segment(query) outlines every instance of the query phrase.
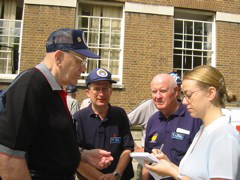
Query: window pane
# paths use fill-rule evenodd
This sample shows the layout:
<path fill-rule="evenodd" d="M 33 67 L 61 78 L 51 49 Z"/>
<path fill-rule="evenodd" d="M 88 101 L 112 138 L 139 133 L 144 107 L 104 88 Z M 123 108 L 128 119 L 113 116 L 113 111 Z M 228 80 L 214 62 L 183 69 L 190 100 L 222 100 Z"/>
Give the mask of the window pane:
<path fill-rule="evenodd" d="M 189 34 L 193 34 L 193 22 L 189 22 L 187 20 L 185 23 L 185 33 Z"/>
<path fill-rule="evenodd" d="M 204 43 L 204 50 L 211 50 L 212 48 L 211 44 L 209 43 Z"/>
<path fill-rule="evenodd" d="M 201 22 L 195 22 L 194 25 L 194 34 L 197 35 L 202 35 L 203 33 L 203 26 Z"/>
<path fill-rule="evenodd" d="M 117 61 L 111 61 L 110 64 L 110 68 L 109 69 L 112 73 L 112 75 L 117 75 L 118 74 L 119 62 Z"/>
<path fill-rule="evenodd" d="M 111 48 L 120 48 L 120 34 L 112 34 L 111 37 Z"/>
<path fill-rule="evenodd" d="M 200 42 L 202 42 L 203 39 L 202 36 L 194 36 L 194 40 Z"/>
<path fill-rule="evenodd" d="M 181 56 L 177 55 L 174 55 L 173 68 L 182 68 L 182 62 L 181 64 L 182 60 Z"/>
<path fill-rule="evenodd" d="M 174 39 L 177 39 L 182 40 L 183 39 L 183 35 L 181 35 L 175 34 L 174 37 Z"/>
<path fill-rule="evenodd" d="M 204 23 L 204 35 L 210 35 L 212 31 L 212 23 Z"/>
<path fill-rule="evenodd" d="M 186 50 L 185 53 L 185 55 L 192 55 L 192 51 L 188 50 Z"/>
<path fill-rule="evenodd" d="M 88 44 L 91 48 L 91 46 L 95 47 L 93 46 L 98 46 L 98 40 L 100 37 L 99 38 L 100 34 L 96 32 L 89 32 L 88 37 L 87 35 L 87 40 Z"/>
<path fill-rule="evenodd" d="M 4 59 L 0 58 L 0 74 L 5 74 L 6 72 L 7 63 L 7 59 Z"/>
<path fill-rule="evenodd" d="M 174 49 L 174 54 L 180 54 L 181 55 L 182 54 L 182 50 Z"/>
<path fill-rule="evenodd" d="M 185 36 L 185 40 L 193 40 L 193 36 L 191 35 L 185 35 L 184 38 Z"/>
<path fill-rule="evenodd" d="M 174 24 L 174 32 L 177 33 L 183 33 L 183 22 L 181 21 L 176 20 Z"/>
<path fill-rule="evenodd" d="M 9 37 L 7 36 L 1 36 L 0 34 L 0 44 L 2 44 L 7 45 L 8 43 L 8 41 Z"/>
<path fill-rule="evenodd" d="M 100 63 L 99 59 L 94 59 L 88 58 L 87 71 L 89 72 L 93 70 L 94 69 L 98 68 L 99 66 L 99 61 Z"/>
<path fill-rule="evenodd" d="M 204 65 L 208 64 L 207 61 L 207 57 L 203 57 L 203 63 Z M 210 59 L 209 58 L 209 60 L 210 60 Z"/>
<path fill-rule="evenodd" d="M 174 47 L 176 47 L 181 48 L 182 46 L 182 41 L 174 41 Z"/>
<path fill-rule="evenodd" d="M 110 50 L 108 49 L 102 49 L 100 50 L 101 58 L 102 59 L 108 59 L 110 56 Z"/>
<path fill-rule="evenodd" d="M 120 50 L 111 50 L 110 53 L 110 59 L 113 60 L 117 61 L 118 63 L 120 56 Z"/>
<path fill-rule="evenodd" d="M 101 42 L 100 43 L 100 47 L 109 47 L 109 39 L 110 41 L 109 37 L 109 33 L 101 33 L 100 36 Z"/>
<path fill-rule="evenodd" d="M 199 43 L 195 42 L 194 45 L 194 49 L 202 49 L 202 43 Z"/>
<path fill-rule="evenodd" d="M 203 64 L 201 62 L 201 57 L 194 57 L 193 64 L 194 62 L 193 67 L 195 67 Z"/>
<path fill-rule="evenodd" d="M 192 57 L 190 56 L 185 56 L 184 59 L 183 64 L 183 68 L 186 69 L 191 69 L 192 65 Z"/>
<path fill-rule="evenodd" d="M 193 51 L 193 55 L 196 56 L 196 55 L 201 56 L 202 55 L 202 51 Z"/>
<path fill-rule="evenodd" d="M 192 48 L 192 42 L 186 42 L 185 44 L 185 48 L 193 49 Z"/>

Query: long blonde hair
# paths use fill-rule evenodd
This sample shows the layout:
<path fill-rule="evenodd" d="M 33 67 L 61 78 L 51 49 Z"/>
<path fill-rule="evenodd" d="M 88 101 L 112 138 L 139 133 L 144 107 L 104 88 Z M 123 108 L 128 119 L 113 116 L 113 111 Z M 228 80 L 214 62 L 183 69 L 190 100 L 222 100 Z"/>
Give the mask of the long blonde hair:
<path fill-rule="evenodd" d="M 211 66 L 207 65 L 201 65 L 203 66 L 198 66 L 193 69 L 194 70 L 189 71 L 184 74 L 183 80 L 185 79 L 196 80 L 200 86 L 204 88 L 209 88 L 207 87 L 211 86 L 215 87 L 217 91 L 216 104 L 218 106 L 224 106 L 224 97 L 226 97 L 226 100 L 229 102 L 235 101 L 236 99 L 236 95 L 230 95 L 227 90 L 224 78 L 220 71 L 217 69 Z"/>

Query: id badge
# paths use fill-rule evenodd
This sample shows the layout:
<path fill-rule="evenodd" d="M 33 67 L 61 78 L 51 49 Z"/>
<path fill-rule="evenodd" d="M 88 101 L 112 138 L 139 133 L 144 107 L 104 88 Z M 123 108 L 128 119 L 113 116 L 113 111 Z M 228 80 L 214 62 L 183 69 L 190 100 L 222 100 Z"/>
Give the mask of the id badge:
<path fill-rule="evenodd" d="M 172 131 L 171 138 L 179 140 L 183 140 L 184 138 L 184 134 L 176 133 L 177 132 L 173 132 Z"/>
<path fill-rule="evenodd" d="M 110 140 L 110 144 L 120 144 L 121 142 L 121 137 L 111 137 Z"/>

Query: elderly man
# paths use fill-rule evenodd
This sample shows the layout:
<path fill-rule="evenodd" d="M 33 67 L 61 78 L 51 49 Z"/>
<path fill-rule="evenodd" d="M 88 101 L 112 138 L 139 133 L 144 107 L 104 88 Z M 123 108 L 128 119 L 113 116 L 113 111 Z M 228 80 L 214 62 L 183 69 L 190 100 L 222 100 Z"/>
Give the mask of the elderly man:
<path fill-rule="evenodd" d="M 130 122 L 130 126 L 135 125 L 141 125 L 142 129 L 142 130 L 141 146 L 139 147 L 136 143 L 135 146 L 134 151 L 137 152 L 143 152 L 144 150 L 145 141 L 146 133 L 147 123 L 149 119 L 155 112 L 159 111 L 156 107 L 152 98 L 147 100 L 146 100 L 139 104 L 134 110 L 127 114 Z M 169 72 L 168 74 L 174 77 L 175 82 L 176 80 L 177 85 L 179 88 L 179 92 L 177 97 L 178 101 L 182 101 L 180 99 L 180 90 L 182 82 L 180 76 L 176 73 L 178 72 Z M 136 180 L 140 180 L 142 175 L 142 167 L 139 163 L 137 167 Z"/>
<path fill-rule="evenodd" d="M 5 110 L 0 115 L 0 175 L 2 179 L 18 180 L 73 180 L 75 171 L 79 164 L 80 160 L 87 162 L 99 168 L 104 168 L 112 159 L 109 152 L 101 150 L 86 151 L 80 155 L 71 118 L 66 102 L 66 94 L 62 87 L 68 84 L 76 84 L 80 74 L 86 70 L 86 57 L 96 58 L 100 57 L 89 51 L 84 41 L 84 32 L 80 30 L 68 29 L 59 29 L 50 34 L 46 44 L 46 55 L 43 61 L 20 77 L 14 85 L 7 91 L 6 96 Z M 103 156 L 107 157 L 101 158 Z"/>
<path fill-rule="evenodd" d="M 147 126 L 145 142 L 145 152 L 152 152 L 152 148 L 158 148 L 162 147 L 162 152 L 166 154 L 171 161 L 177 165 L 179 165 L 180 160 L 182 159 L 190 145 L 195 135 L 199 129 L 202 124 L 201 120 L 196 118 L 192 118 L 186 108 L 182 103 L 177 100 L 177 97 L 179 93 L 179 88 L 173 76 L 166 74 L 158 74 L 152 79 L 151 86 L 152 98 L 154 103 L 156 107 L 159 111 L 154 113 L 149 120 Z M 149 179 L 154 179 L 150 175 Z M 171 177 L 167 179 L 172 179 Z"/>
<path fill-rule="evenodd" d="M 87 96 L 91 99 L 91 104 L 87 107 L 74 114 L 74 118 L 77 124 L 77 139 L 80 147 L 87 149 L 91 149 L 100 148 L 111 152 L 114 159 L 111 165 L 101 171 L 102 175 L 94 168 L 91 169 L 89 168 L 79 172 L 87 178 L 88 178 L 94 174 L 96 174 L 95 179 L 106 180 L 119 179 L 130 180 L 133 176 L 133 170 L 129 154 L 133 150 L 134 146 L 133 138 L 132 137 L 129 126 L 129 121 L 126 112 L 122 108 L 109 105 L 110 98 L 112 94 L 112 83 L 117 83 L 111 79 L 111 73 L 106 70 L 101 68 L 91 71 L 86 79 L 86 85 L 87 87 L 86 92 Z"/>

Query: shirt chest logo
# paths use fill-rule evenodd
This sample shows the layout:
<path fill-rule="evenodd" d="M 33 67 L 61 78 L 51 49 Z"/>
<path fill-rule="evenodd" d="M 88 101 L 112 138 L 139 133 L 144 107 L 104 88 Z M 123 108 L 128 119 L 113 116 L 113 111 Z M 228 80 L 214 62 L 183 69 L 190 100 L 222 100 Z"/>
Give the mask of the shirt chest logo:
<path fill-rule="evenodd" d="M 110 144 L 120 144 L 121 142 L 121 137 L 111 137 L 110 140 Z"/>
<path fill-rule="evenodd" d="M 180 134 L 175 132 L 172 132 L 171 137 L 171 138 L 179 140 L 183 140 L 184 138 L 184 134 Z"/>

